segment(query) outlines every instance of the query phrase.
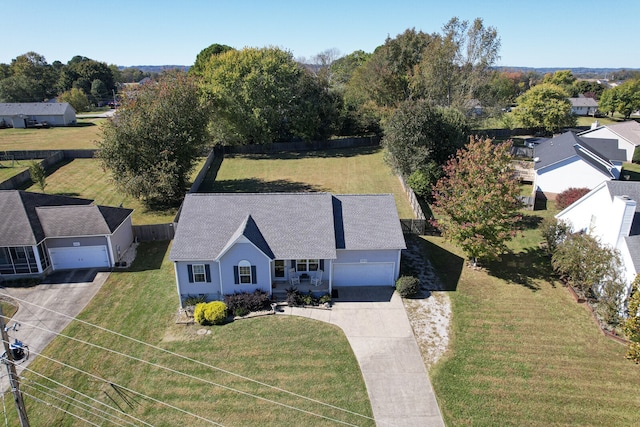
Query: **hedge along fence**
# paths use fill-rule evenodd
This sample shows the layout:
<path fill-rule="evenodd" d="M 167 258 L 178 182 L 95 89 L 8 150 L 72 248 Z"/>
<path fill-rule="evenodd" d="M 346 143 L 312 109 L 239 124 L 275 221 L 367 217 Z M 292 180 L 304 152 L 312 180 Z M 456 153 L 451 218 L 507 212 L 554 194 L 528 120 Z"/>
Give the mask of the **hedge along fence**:
<path fill-rule="evenodd" d="M 316 141 L 309 141 L 274 143 L 250 145 L 228 146 L 223 147 L 224 154 L 272 154 L 280 152 L 289 152 L 312 151 L 332 149 L 379 146 L 380 144 L 380 138 L 375 135 L 370 137 L 346 138 L 332 140 Z"/>

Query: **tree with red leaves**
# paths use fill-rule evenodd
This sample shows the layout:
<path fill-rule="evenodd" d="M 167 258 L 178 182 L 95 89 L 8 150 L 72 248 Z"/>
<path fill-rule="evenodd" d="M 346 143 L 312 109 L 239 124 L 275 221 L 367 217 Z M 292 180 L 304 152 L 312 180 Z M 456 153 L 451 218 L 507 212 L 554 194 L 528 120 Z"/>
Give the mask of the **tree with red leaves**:
<path fill-rule="evenodd" d="M 514 236 L 521 217 L 519 210 L 522 206 L 519 196 L 518 182 L 514 177 L 510 151 L 511 141 L 494 145 L 492 140 L 475 137 L 444 166 L 445 176 L 439 180 L 434 188 L 434 203 L 432 207 L 437 219 L 435 222 L 447 240 L 458 243 L 476 267 L 478 258 L 495 259 L 507 250 L 506 243 Z"/>

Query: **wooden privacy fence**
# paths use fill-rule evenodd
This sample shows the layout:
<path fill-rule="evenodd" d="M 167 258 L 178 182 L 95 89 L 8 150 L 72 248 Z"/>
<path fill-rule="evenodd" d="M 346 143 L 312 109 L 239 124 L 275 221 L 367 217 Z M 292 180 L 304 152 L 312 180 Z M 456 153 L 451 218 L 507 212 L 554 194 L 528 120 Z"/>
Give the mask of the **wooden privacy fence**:
<path fill-rule="evenodd" d="M 164 224 L 138 225 L 132 225 L 134 239 L 136 242 L 159 241 L 173 240 L 177 223 L 166 223 Z"/>
<path fill-rule="evenodd" d="M 426 235 L 440 235 L 440 231 L 435 227 L 426 219 L 400 219 L 401 226 L 403 233 L 407 234 Z"/>

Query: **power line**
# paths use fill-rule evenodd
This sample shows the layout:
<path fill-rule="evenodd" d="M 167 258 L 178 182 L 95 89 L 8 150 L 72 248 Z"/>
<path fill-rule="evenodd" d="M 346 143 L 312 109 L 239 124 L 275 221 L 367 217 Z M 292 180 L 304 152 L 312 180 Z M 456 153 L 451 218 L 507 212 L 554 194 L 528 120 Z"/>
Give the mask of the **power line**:
<path fill-rule="evenodd" d="M 374 418 L 312 398 L 275 386 L 266 383 L 201 361 L 192 358 L 134 338 L 109 329 L 56 311 L 25 300 L 20 299 L 5 293 L 0 293 L 0 295 L 4 295 L 12 298 L 19 302 L 23 302 L 61 316 L 98 329 L 132 341 L 138 344 L 146 346 L 153 349 L 188 361 L 241 379 L 247 381 L 305 400 L 333 409 L 369 420 L 375 421 Z"/>
<path fill-rule="evenodd" d="M 115 408 L 88 395 L 81 392 L 53 379 L 24 366 L 24 370 L 28 371 L 61 387 L 68 390 L 78 394 L 96 403 L 111 409 L 115 410 L 120 413 L 138 422 L 148 426 L 153 427 L 153 425 L 148 423 L 129 414 L 121 410 Z M 37 382 L 33 380 L 27 379 L 26 381 Z"/>
<path fill-rule="evenodd" d="M 98 412 L 117 419 L 118 421 L 123 422 L 129 425 L 135 426 L 136 424 L 117 415 L 93 406 L 88 403 L 59 391 L 33 380 L 27 380 L 23 385 L 36 389 L 43 393 L 48 394 L 30 384 L 32 383 L 49 391 L 55 393 L 87 407 L 90 409 L 81 408 L 89 412 L 94 410 Z M 110 409 L 119 412 L 117 409 L 96 400 L 76 390 L 69 389 L 82 396 L 97 402 L 106 406 Z M 62 398 L 51 396 L 57 399 L 62 400 Z"/>
<path fill-rule="evenodd" d="M 193 417 L 217 426 L 225 427 L 221 424 L 203 417 L 155 398 L 136 391 L 125 386 L 107 380 L 96 375 L 83 370 L 40 353 L 35 352 L 31 352 L 45 359 L 86 375 L 94 379 L 108 384 L 112 386 L 116 386 L 131 393 L 144 398 L 148 400 L 178 411 Z"/>
<path fill-rule="evenodd" d="M 30 397 L 35 400 L 53 408 L 57 409 L 68 414 L 89 424 L 96 427 L 100 427 L 100 425 L 94 423 L 78 415 L 68 411 L 65 409 L 52 404 L 36 397 L 28 393 L 23 391 L 23 394 Z"/>
<path fill-rule="evenodd" d="M 320 418 L 326 419 L 333 422 L 346 425 L 353 426 L 352 424 L 333 418 L 284 403 L 280 402 L 227 386 L 211 381 L 161 365 L 111 349 L 95 344 L 73 337 L 60 333 L 55 332 L 43 327 L 37 326 L 28 322 L 22 322 L 22 324 L 50 332 L 62 337 L 105 351 L 128 358 L 132 360 L 150 365 L 150 366 L 165 370 L 175 374 L 182 375 L 188 378 L 244 395 L 250 397 L 297 411 Z"/>
<path fill-rule="evenodd" d="M 29 384 L 22 384 L 24 386 L 37 391 L 43 394 L 48 397 L 56 400 L 61 402 L 66 405 L 77 408 L 88 413 L 90 415 L 95 416 L 101 419 L 117 426 L 122 426 L 125 424 L 118 423 L 109 418 L 98 413 L 91 411 L 94 408 L 88 409 L 75 403 L 69 401 L 65 399 L 46 392 L 36 387 Z M 64 395 L 66 397 L 75 400 L 69 396 Z"/>

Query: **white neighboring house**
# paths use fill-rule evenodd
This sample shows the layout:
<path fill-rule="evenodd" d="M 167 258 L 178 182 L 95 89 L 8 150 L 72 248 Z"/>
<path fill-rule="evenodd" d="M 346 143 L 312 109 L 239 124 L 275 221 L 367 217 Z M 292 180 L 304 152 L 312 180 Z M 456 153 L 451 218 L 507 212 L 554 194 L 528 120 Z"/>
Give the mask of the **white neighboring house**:
<path fill-rule="evenodd" d="M 571 105 L 571 113 L 575 115 L 582 116 L 594 116 L 596 112 L 598 107 L 598 103 L 595 99 L 581 96 L 576 98 L 569 98 Z"/>
<path fill-rule="evenodd" d="M 616 181 L 606 181 L 601 184 L 556 215 L 556 219 L 564 221 L 570 225 L 573 232 L 583 231 L 599 239 L 603 243 L 620 251 L 627 285 L 626 296 L 630 290 L 632 281 L 640 270 L 640 203 L 640 182 Z"/>
<path fill-rule="evenodd" d="M 626 158 L 626 153 L 617 147 L 617 141 L 610 139 L 582 138 L 571 132 L 567 132 L 544 141 L 534 147 L 534 188 L 536 192 L 540 192 L 550 195 L 558 194 L 571 187 L 592 189 L 604 181 L 615 180 L 619 179 L 622 165 Z"/>
<path fill-rule="evenodd" d="M 46 122 L 52 126 L 66 126 L 76 124 L 76 112 L 70 104 L 66 103 L 59 103 L 41 102 L 39 103 L 0 103 L 0 122 L 4 121 L 8 125 L 14 128 L 24 128 L 28 127 L 29 123 L 41 123 Z"/>
<path fill-rule="evenodd" d="M 618 143 L 618 148 L 622 149 L 626 151 L 626 161 L 631 162 L 636 147 L 640 146 L 640 123 L 633 121 L 628 121 L 620 123 L 605 125 L 600 126 L 597 120 L 589 130 L 579 133 L 578 136 L 582 138 L 596 138 L 615 139 Z"/>

